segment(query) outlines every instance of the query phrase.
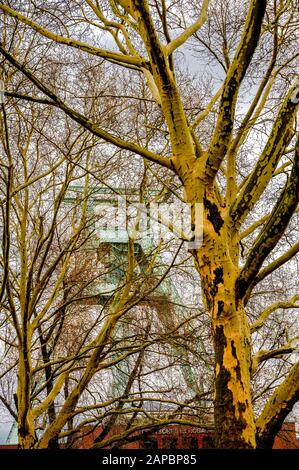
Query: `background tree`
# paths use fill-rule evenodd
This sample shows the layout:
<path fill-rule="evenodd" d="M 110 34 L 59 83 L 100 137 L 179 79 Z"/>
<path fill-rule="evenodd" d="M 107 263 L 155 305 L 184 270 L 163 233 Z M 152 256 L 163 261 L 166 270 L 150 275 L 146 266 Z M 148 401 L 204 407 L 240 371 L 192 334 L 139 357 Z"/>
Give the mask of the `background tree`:
<path fill-rule="evenodd" d="M 270 445 L 278 429 L 298 398 L 298 364 L 290 356 L 290 364 L 262 409 L 257 409 L 258 416 L 254 417 L 251 378 L 266 360 L 292 354 L 297 348 L 292 328 L 283 335 L 278 334 L 268 349 L 260 348 L 260 342 L 254 340 L 277 309 L 295 309 L 298 305 L 298 292 L 284 291 L 284 300 L 268 305 L 269 297 L 265 296 L 262 311 L 254 311 L 251 301 L 278 269 L 283 276 L 294 275 L 293 269 L 283 270 L 283 266 L 298 254 L 298 244 L 295 240 L 298 200 L 298 140 L 296 136 L 296 115 L 298 108 L 298 82 L 294 71 L 298 56 L 296 2 L 289 1 L 200 2 L 189 2 L 103 1 L 86 0 L 79 2 L 56 2 L 55 15 L 45 8 L 44 2 L 29 2 L 25 12 L 21 1 L 11 2 L 11 6 L 0 4 L 8 26 L 3 35 L 12 38 L 11 29 L 25 31 L 26 38 L 41 36 L 44 42 L 38 51 L 25 45 L 19 50 L 2 44 L 0 50 L 6 63 L 18 71 L 36 92 L 23 99 L 43 100 L 44 104 L 56 107 L 96 137 L 122 150 L 119 160 L 132 158 L 127 175 L 140 174 L 135 155 L 142 157 L 156 177 L 170 182 L 178 195 L 191 205 L 192 222 L 196 225 L 196 207 L 203 206 L 203 240 L 192 251 L 196 268 L 200 276 L 204 300 L 211 319 L 211 333 L 215 354 L 215 387 L 214 416 L 217 447 L 250 448 Z M 82 98 L 78 92 L 86 83 L 75 74 L 81 66 L 67 61 L 65 72 L 72 70 L 69 81 L 55 75 L 46 68 L 46 60 L 58 61 L 72 54 L 74 48 L 96 65 L 100 59 L 108 63 L 107 72 L 114 70 L 131 77 L 131 83 L 142 83 L 148 98 L 140 97 L 137 136 L 131 118 L 122 123 L 123 116 L 137 116 L 133 111 L 136 96 L 119 94 L 121 83 L 115 79 L 114 108 L 109 98 L 99 91 L 98 100 Z M 194 79 L 182 69 L 181 50 L 187 55 L 190 47 L 196 59 L 197 69 L 194 76 L 204 79 L 194 92 Z M 98 122 L 94 105 L 105 106 L 107 98 L 113 112 L 107 122 Z M 153 105 L 150 121 L 144 121 L 144 107 Z M 197 92 L 209 79 L 211 94 Z M 58 49 L 62 56 L 52 59 Z M 7 90 L 16 97 L 17 90 Z M 99 75 L 94 68 L 94 81 Z M 209 67 L 207 72 L 202 72 L 204 65 Z M 44 49 L 48 55 L 41 56 Z"/>
<path fill-rule="evenodd" d="M 1 190 L 3 241 L 1 260 L 3 291 L 1 305 L 1 401 L 18 424 L 19 446 L 23 448 L 36 447 L 56 447 L 64 438 L 72 443 L 88 425 L 97 428 L 100 424 L 103 428 L 95 446 L 116 445 L 138 430 L 148 431 L 172 422 L 191 423 L 211 427 L 211 423 L 200 423 L 201 398 L 208 398 L 208 386 L 203 394 L 188 378 L 185 385 L 181 384 L 192 361 L 199 363 L 199 356 L 192 346 L 195 328 L 205 328 L 206 316 L 190 306 L 181 306 L 189 315 L 178 316 L 165 292 L 159 296 L 155 291 L 177 264 L 181 270 L 184 265 L 179 242 L 173 255 L 169 251 L 169 241 L 162 242 L 147 253 L 137 250 L 132 240 L 124 246 L 120 244 L 114 260 L 108 252 L 112 247 L 98 236 L 96 222 L 103 223 L 101 217 L 95 215 L 94 207 L 102 196 L 95 181 L 111 178 L 117 169 L 111 156 L 102 155 L 94 137 L 57 113 L 55 108 L 46 109 L 39 103 L 8 97 L 2 107 L 2 157 L 3 183 Z M 163 253 L 173 258 L 169 266 L 160 258 Z M 5 78 L 17 83 L 18 79 L 11 74 Z M 120 430 L 110 435 L 120 421 Z M 89 165 L 97 154 L 97 165 Z M 58 123 L 65 131 L 57 134 Z M 110 294 L 103 294 L 108 283 Z M 156 412 L 147 413 L 151 404 Z M 188 356 L 185 351 L 188 344 L 190 350 Z M 161 379 L 168 370 L 168 378 Z M 208 415 L 210 411 L 207 406 L 204 412 Z"/>

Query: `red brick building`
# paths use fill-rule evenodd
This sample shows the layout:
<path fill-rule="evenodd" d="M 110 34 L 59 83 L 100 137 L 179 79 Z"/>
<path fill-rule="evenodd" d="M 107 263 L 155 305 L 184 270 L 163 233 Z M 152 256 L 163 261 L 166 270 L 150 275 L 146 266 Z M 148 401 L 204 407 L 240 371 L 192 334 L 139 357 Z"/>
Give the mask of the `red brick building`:
<path fill-rule="evenodd" d="M 212 433 L 208 431 L 204 431 L 195 427 L 187 426 L 169 425 L 141 439 L 123 445 L 123 448 L 132 449 L 188 449 L 213 448 L 213 442 Z M 273 449 L 299 449 L 299 440 L 296 434 L 296 427 L 294 422 L 286 422 L 274 441 Z M 91 448 L 94 441 L 101 431 L 101 428 L 95 428 L 86 426 L 81 432 L 81 436 L 74 440 L 72 448 L 86 449 Z M 16 449 L 18 444 L 10 444 L 0 445 L 0 449 Z M 114 429 L 109 435 L 117 434 L 123 430 L 119 427 Z"/>
<path fill-rule="evenodd" d="M 273 449 L 299 449 L 299 442 L 298 435 L 296 432 L 296 423 L 294 422 L 285 422 L 281 430 L 276 437 L 274 442 Z"/>
<path fill-rule="evenodd" d="M 204 431 L 198 428 L 189 426 L 169 425 L 140 439 L 123 445 L 122 448 L 135 449 L 190 449 L 213 448 L 213 441 L 212 432 L 208 431 Z M 296 435 L 295 423 L 285 423 L 282 429 L 275 439 L 273 449 L 299 449 L 299 440 Z M 95 440 L 101 432 L 101 428 L 91 428 L 86 427 L 83 432 L 83 435 L 75 440 L 72 447 L 79 448 L 90 448 Z M 119 427 L 112 430 L 108 436 L 115 435 L 123 430 Z"/>

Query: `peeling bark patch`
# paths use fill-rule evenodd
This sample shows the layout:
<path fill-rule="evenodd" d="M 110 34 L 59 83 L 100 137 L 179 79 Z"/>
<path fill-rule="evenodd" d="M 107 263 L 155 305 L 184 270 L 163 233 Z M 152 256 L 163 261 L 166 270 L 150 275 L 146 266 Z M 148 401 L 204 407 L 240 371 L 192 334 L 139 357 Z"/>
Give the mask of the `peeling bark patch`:
<path fill-rule="evenodd" d="M 235 359 L 237 359 L 236 349 L 234 343 L 233 339 L 231 342 L 232 354 Z"/>
<path fill-rule="evenodd" d="M 246 405 L 243 403 L 239 402 L 238 405 L 238 410 L 240 414 L 240 415 L 246 411 Z"/>
<path fill-rule="evenodd" d="M 226 338 L 223 331 L 223 327 L 222 326 L 218 326 L 217 325 L 214 339 L 215 345 L 215 362 L 222 366 L 223 364 L 223 360 L 224 350 L 227 344 Z"/>
<path fill-rule="evenodd" d="M 210 285 L 208 276 L 205 276 L 203 280 L 202 284 L 204 295 L 207 305 L 208 310 L 211 311 L 213 305 L 212 300 L 213 295 L 211 285 Z"/>
<path fill-rule="evenodd" d="M 216 204 L 211 202 L 206 198 L 204 198 L 204 205 L 207 209 L 209 213 L 207 217 L 208 219 L 212 224 L 216 233 L 220 236 L 220 230 L 223 226 L 224 222 L 221 216 L 218 208 Z"/>
<path fill-rule="evenodd" d="M 236 377 L 237 379 L 242 385 L 243 386 L 241 378 L 241 373 L 239 363 L 234 368 L 234 369 L 236 373 Z M 231 342 L 232 356 L 237 360 L 236 348 L 235 347 L 233 339 Z"/>
<path fill-rule="evenodd" d="M 242 299 L 245 295 L 248 287 L 248 285 L 246 281 L 242 279 L 239 279 L 237 282 L 236 287 L 237 295 L 238 299 Z"/>
<path fill-rule="evenodd" d="M 223 268 L 221 267 L 217 267 L 213 272 L 215 276 L 214 279 L 214 284 L 218 284 L 222 283 L 223 285 Z"/>
<path fill-rule="evenodd" d="M 227 347 L 227 340 L 225 336 L 223 326 L 217 326 L 215 332 L 214 340 L 215 356 L 215 361 L 217 365 L 218 372 L 216 375 L 216 385 L 215 410 L 214 415 L 215 419 L 216 441 L 216 448 L 252 448 L 251 444 L 244 441 L 243 432 L 247 427 L 245 416 L 247 403 L 238 402 L 234 404 L 234 399 L 233 394 L 229 387 L 232 377 L 231 373 L 224 365 L 224 352 Z M 236 349 L 233 341 L 231 341 L 232 356 L 236 356 Z"/>
<path fill-rule="evenodd" d="M 218 290 L 218 286 L 219 284 L 223 284 L 223 269 L 222 267 L 218 267 L 213 271 L 214 277 L 213 284 L 210 290 L 210 292 L 211 296 L 215 296 L 217 294 Z"/>
<path fill-rule="evenodd" d="M 224 302 L 222 301 L 218 301 L 218 307 L 217 314 L 217 318 L 219 318 L 224 309 Z"/>

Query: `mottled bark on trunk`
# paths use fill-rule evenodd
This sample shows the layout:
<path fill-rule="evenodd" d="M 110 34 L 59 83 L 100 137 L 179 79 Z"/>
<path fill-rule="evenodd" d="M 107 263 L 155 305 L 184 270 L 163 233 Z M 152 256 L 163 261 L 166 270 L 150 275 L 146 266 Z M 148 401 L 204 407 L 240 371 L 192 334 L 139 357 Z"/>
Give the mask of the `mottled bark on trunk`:
<path fill-rule="evenodd" d="M 33 448 L 36 442 L 36 437 L 30 402 L 31 390 L 30 363 L 26 342 L 20 349 L 19 355 L 18 374 L 18 447 L 24 449 Z"/>
<path fill-rule="evenodd" d="M 197 267 L 200 273 L 205 301 L 211 317 L 212 331 L 215 355 L 215 388 L 214 409 L 215 431 L 215 446 L 221 448 L 255 448 L 255 428 L 250 386 L 251 353 L 250 338 L 250 331 L 243 304 L 238 299 L 235 288 L 238 271 L 238 236 L 226 222 L 225 212 L 213 195 L 205 195 L 203 202 L 204 206 L 204 233 L 202 246 L 194 252 Z"/>
<path fill-rule="evenodd" d="M 250 383 L 250 350 L 248 336 L 244 331 L 241 318 L 243 317 L 242 312 L 236 311 L 230 312 L 230 308 L 226 311 L 227 306 L 224 301 L 224 306 L 222 311 L 223 319 L 213 321 L 213 335 L 215 354 L 215 385 L 214 418 L 216 431 L 215 436 L 216 446 L 220 448 L 255 448 L 255 431 L 253 411 L 251 402 Z M 226 318 L 231 315 L 231 317 L 228 322 Z"/>

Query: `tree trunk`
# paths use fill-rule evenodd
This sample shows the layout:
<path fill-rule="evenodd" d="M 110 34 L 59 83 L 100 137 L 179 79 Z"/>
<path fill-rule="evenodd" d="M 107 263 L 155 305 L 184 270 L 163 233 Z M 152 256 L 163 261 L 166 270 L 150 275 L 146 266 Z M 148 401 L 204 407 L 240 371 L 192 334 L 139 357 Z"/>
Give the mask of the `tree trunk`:
<path fill-rule="evenodd" d="M 44 338 L 40 326 L 38 329 L 42 355 L 45 366 L 44 370 L 45 372 L 46 385 L 47 395 L 49 395 L 53 389 L 53 383 L 52 366 L 49 364 L 50 360 L 50 355 L 48 349 L 47 343 Z M 50 424 L 55 420 L 56 416 L 55 403 L 52 403 L 51 402 L 47 411 L 49 423 Z M 49 444 L 49 448 L 59 448 L 58 438 L 56 436 Z"/>
<path fill-rule="evenodd" d="M 200 274 L 206 305 L 211 317 L 212 331 L 215 355 L 215 387 L 214 410 L 215 432 L 215 444 L 217 448 L 256 448 L 255 428 L 250 386 L 251 355 L 250 336 L 250 331 L 243 304 L 237 297 L 235 286 L 238 273 L 238 240 L 237 233 L 231 228 L 226 219 L 225 209 L 221 208 L 214 195 L 204 196 L 203 225 L 204 229 L 202 246 L 193 252 L 198 270 Z"/>
<path fill-rule="evenodd" d="M 243 323 L 244 313 L 233 306 L 226 300 L 217 301 L 217 306 L 219 318 L 214 318 L 212 322 L 213 337 L 215 353 L 215 399 L 214 404 L 215 436 L 216 446 L 220 448 L 255 448 L 255 433 L 254 418 L 251 400 L 250 383 L 250 354 L 249 337 L 245 330 Z"/>
<path fill-rule="evenodd" d="M 36 442 L 36 437 L 30 402 L 31 390 L 30 363 L 28 351 L 25 345 L 24 345 L 19 348 L 18 378 L 18 394 L 17 392 L 18 400 L 18 448 L 24 449 L 33 448 Z"/>

